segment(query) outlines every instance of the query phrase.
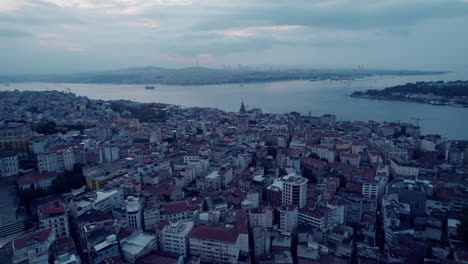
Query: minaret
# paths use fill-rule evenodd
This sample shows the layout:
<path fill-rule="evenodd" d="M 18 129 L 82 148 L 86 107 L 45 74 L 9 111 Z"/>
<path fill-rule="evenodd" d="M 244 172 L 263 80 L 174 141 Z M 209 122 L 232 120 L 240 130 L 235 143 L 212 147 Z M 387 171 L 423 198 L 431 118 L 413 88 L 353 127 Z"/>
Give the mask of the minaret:
<path fill-rule="evenodd" d="M 244 132 L 248 130 L 249 124 L 249 120 L 248 115 L 245 108 L 243 100 L 242 101 L 241 106 L 239 112 L 237 126 L 238 132 Z"/>

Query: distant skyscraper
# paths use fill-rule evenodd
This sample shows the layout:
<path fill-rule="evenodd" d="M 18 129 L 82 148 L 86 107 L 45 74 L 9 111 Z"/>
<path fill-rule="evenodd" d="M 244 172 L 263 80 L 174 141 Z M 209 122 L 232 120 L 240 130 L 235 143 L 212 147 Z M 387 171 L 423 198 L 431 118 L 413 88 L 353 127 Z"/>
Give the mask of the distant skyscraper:
<path fill-rule="evenodd" d="M 239 112 L 237 123 L 237 128 L 239 132 L 244 132 L 248 130 L 249 124 L 249 118 L 244 105 L 243 101 L 242 100 L 241 106 Z"/>

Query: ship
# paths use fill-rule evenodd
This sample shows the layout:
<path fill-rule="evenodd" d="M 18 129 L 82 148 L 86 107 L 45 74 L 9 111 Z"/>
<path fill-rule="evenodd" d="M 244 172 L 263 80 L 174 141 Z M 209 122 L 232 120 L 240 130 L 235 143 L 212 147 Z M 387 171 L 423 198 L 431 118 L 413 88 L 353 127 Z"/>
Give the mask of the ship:
<path fill-rule="evenodd" d="M 153 86 L 145 86 L 145 89 L 148 90 L 153 90 L 156 88 Z"/>

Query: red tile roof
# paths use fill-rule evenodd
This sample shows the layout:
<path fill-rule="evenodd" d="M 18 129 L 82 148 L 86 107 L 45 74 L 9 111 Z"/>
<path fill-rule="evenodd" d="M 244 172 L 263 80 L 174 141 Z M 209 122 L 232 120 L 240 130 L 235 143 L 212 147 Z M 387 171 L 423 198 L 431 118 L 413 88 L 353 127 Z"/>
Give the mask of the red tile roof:
<path fill-rule="evenodd" d="M 46 215 L 50 215 L 61 214 L 65 213 L 65 208 L 62 201 L 60 200 L 54 200 L 41 205 L 40 205 L 39 209 L 42 214 Z"/>
<path fill-rule="evenodd" d="M 27 247 L 29 243 L 33 244 L 46 241 L 48 239 L 52 232 L 52 228 L 48 228 L 40 230 L 39 230 L 33 233 L 30 233 L 19 238 L 13 241 L 13 244 L 14 250 L 18 250 Z"/>
<path fill-rule="evenodd" d="M 51 178 L 55 178 L 57 175 L 57 173 L 55 172 L 48 172 L 46 173 L 30 175 L 27 175 L 19 177 L 16 181 L 18 185 L 28 185 L 33 184 L 38 181 Z"/>

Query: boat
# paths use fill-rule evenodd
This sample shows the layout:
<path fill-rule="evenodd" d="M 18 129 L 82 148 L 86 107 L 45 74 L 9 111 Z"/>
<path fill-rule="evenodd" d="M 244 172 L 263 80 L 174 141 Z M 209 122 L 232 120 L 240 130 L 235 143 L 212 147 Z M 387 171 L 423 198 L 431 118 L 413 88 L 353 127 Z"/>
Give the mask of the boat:
<path fill-rule="evenodd" d="M 145 89 L 149 90 L 153 90 L 156 88 L 153 86 L 145 86 Z"/>
<path fill-rule="evenodd" d="M 3 84 L 6 86 L 10 86 L 10 84 L 8 83 Z"/>

